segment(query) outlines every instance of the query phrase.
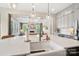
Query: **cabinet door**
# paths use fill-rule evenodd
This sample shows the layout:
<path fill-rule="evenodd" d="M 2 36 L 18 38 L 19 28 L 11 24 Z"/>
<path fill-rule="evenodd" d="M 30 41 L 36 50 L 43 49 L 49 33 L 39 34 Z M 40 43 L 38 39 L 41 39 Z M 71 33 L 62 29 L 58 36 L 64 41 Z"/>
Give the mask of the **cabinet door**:
<path fill-rule="evenodd" d="M 31 40 L 31 42 L 39 42 L 39 35 L 29 35 L 29 40 Z"/>

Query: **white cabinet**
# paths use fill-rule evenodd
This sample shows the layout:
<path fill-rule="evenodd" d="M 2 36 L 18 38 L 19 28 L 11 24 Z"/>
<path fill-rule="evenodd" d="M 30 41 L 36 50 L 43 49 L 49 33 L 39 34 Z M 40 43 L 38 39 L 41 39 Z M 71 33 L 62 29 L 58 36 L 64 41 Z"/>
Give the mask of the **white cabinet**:
<path fill-rule="evenodd" d="M 79 4 L 73 4 L 73 5 L 65 9 L 59 13 L 57 15 L 57 27 L 59 28 L 66 27 L 64 28 L 72 27 L 76 28 L 77 24 L 76 26 L 77 22 L 76 24 L 77 20 L 79 20 Z"/>
<path fill-rule="evenodd" d="M 29 40 L 31 40 L 31 42 L 39 42 L 39 34 L 35 35 L 29 35 Z"/>
<path fill-rule="evenodd" d="M 6 56 L 19 55 L 29 54 L 30 52 L 30 42 L 24 42 L 25 38 L 26 37 L 20 36 L 17 37 L 9 38 L 5 40 L 0 40 L 0 56 Z"/>
<path fill-rule="evenodd" d="M 77 5 L 74 4 L 72 5 L 60 12 L 56 15 L 57 17 L 57 28 L 61 29 L 65 28 L 63 29 L 73 28 L 74 30 L 75 31 L 76 31 L 77 25 L 77 19 L 79 19 L 79 15 L 78 17 L 79 13 L 78 14 L 79 10 L 79 7 L 78 9 L 79 4 Z"/>
<path fill-rule="evenodd" d="M 66 27 L 64 28 L 73 27 L 75 25 L 74 22 L 73 13 L 69 13 L 71 14 L 63 15 L 62 13 L 62 16 L 58 15 L 57 20 L 57 27 L 59 28 L 63 28 Z"/>

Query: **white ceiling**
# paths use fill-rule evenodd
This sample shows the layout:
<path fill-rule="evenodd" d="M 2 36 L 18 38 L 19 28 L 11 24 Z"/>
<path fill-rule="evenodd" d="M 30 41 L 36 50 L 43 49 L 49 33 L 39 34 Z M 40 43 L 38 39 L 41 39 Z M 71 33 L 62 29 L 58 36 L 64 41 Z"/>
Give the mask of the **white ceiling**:
<path fill-rule="evenodd" d="M 49 12 L 54 14 L 62 10 L 72 4 L 73 3 L 50 3 L 49 6 Z M 16 10 L 28 11 L 32 11 L 32 3 L 16 3 Z M 35 5 L 35 12 L 40 12 L 47 13 L 48 11 L 48 4 L 46 3 L 37 3 L 33 4 Z M 7 8 L 9 8 L 9 4 L 7 3 L 0 3 L 0 7 Z M 56 10 L 53 12 L 52 13 L 52 8 Z"/>

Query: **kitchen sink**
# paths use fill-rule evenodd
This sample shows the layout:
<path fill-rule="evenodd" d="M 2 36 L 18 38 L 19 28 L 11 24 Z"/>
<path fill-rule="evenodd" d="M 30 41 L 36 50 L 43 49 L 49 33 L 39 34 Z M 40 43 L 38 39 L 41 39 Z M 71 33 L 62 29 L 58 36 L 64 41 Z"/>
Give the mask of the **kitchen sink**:
<path fill-rule="evenodd" d="M 64 48 L 60 46 L 53 42 L 49 41 L 44 41 L 46 42 L 42 41 L 44 42 L 31 42 L 30 45 L 30 54 L 27 56 L 61 56 L 66 55 L 66 52 Z"/>

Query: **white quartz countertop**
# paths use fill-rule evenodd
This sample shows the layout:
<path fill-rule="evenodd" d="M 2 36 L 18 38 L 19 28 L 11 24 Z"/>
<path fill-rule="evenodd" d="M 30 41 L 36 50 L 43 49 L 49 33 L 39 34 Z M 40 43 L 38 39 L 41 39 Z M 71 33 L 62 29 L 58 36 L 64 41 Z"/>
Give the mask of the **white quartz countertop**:
<path fill-rule="evenodd" d="M 0 40 L 0 56 L 2 55 L 2 56 L 10 56 L 10 55 L 21 55 L 21 54 L 29 54 L 30 53 L 30 42 L 24 42 L 24 41 L 26 38 L 24 36 L 17 36 L 17 37 L 9 38 L 4 40 Z M 69 48 L 69 47 L 75 47 L 75 46 L 79 46 L 79 41 L 76 40 L 73 40 L 73 39 L 68 39 L 69 38 L 59 37 L 60 36 L 52 35 L 50 36 L 51 40 L 49 40 L 50 42 L 49 44 L 51 47 L 55 48 L 55 50 L 52 50 L 52 51 L 57 51 L 58 49 Z M 59 48 L 62 47 L 62 48 Z M 58 46 L 60 46 L 58 47 Z M 55 43 L 56 43 L 56 44 Z M 54 44 L 55 44 L 55 45 Z M 57 50 L 56 50 L 57 49 Z M 46 52 L 45 53 L 46 53 Z"/>
<path fill-rule="evenodd" d="M 3 39 L 5 40 L 0 40 L 0 56 L 3 55 L 1 56 L 6 56 L 10 55 L 8 56 L 12 55 L 16 55 L 29 54 L 30 52 L 30 44 L 29 46 L 30 42 L 24 42 L 25 38 L 23 37 L 12 37 L 14 38 Z"/>
<path fill-rule="evenodd" d="M 63 37 L 60 37 L 55 35 L 51 35 L 51 41 L 52 41 L 65 48 L 74 47 L 79 46 L 79 41 L 77 40 L 67 38 Z"/>

